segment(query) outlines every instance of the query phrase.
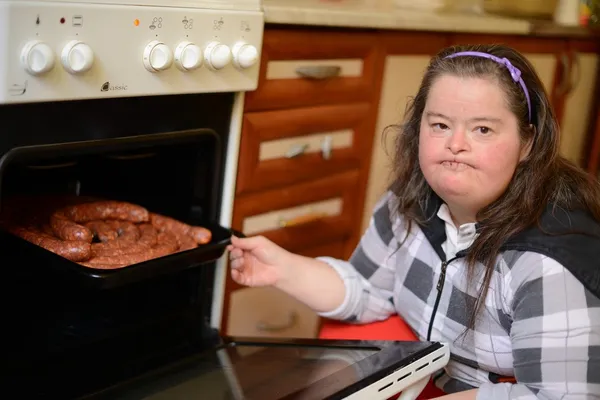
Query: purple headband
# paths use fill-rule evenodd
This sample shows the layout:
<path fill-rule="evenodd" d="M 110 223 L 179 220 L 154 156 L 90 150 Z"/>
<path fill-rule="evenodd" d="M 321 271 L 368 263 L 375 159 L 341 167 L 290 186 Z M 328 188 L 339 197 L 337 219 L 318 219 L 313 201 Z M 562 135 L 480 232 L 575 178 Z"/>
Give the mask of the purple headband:
<path fill-rule="evenodd" d="M 472 51 L 466 51 L 462 52 L 458 52 L 450 55 L 444 58 L 453 58 L 459 56 L 471 56 L 487 58 L 505 66 L 511 74 L 512 79 L 522 87 L 525 96 L 527 101 L 528 108 L 529 114 L 529 121 L 531 124 L 531 119 L 532 113 L 530 97 L 526 86 L 521 76 L 521 71 L 517 68 L 506 58 L 500 58 L 490 54 L 482 52 Z"/>

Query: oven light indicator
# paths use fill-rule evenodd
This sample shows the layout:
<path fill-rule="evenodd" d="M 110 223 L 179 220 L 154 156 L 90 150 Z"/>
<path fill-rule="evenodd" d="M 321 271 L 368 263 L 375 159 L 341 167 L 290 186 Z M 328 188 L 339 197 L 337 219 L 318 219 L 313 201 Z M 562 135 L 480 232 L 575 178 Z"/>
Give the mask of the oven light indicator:
<path fill-rule="evenodd" d="M 134 26 L 137 26 L 135 27 L 139 26 L 140 22 L 140 21 L 139 19 L 135 19 L 134 22 Z"/>

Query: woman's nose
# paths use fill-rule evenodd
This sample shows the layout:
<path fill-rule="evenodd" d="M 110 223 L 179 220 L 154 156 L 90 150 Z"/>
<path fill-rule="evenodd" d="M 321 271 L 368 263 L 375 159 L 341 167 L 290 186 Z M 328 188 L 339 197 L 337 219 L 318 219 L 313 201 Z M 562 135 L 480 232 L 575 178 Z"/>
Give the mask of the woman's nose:
<path fill-rule="evenodd" d="M 448 138 L 447 144 L 447 148 L 454 154 L 460 153 L 460 152 L 468 150 L 470 146 L 469 147 L 468 139 L 466 133 L 463 129 L 457 129 L 452 131 Z"/>

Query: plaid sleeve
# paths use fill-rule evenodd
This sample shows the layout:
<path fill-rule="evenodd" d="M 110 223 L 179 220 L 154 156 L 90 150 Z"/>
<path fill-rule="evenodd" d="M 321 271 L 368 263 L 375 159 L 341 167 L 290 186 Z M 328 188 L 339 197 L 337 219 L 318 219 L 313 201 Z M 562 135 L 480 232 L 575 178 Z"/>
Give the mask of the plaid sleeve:
<path fill-rule="evenodd" d="M 344 301 L 337 309 L 319 314 L 324 317 L 343 320 L 356 323 L 366 323 L 385 319 L 395 312 L 392 300 L 395 270 L 392 254 L 397 247 L 392 225 L 390 200 L 392 195 L 388 193 L 377 203 L 368 228 L 362 237 L 358 246 L 348 262 L 327 257 L 318 258 L 327 263 L 337 271 L 344 281 L 346 292 Z"/>
<path fill-rule="evenodd" d="M 565 268 L 554 260 L 536 253 L 524 252 L 505 277 L 505 297 L 513 319 L 510 335 L 516 384 L 484 384 L 479 389 L 477 399 L 553 399 L 600 399 L 600 300 L 592 294 Z"/>

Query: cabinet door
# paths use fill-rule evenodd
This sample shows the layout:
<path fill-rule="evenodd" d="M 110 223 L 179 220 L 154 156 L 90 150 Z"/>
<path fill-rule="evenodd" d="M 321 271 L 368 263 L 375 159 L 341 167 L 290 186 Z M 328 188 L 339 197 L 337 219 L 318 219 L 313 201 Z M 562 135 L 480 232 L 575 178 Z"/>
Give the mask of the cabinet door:
<path fill-rule="evenodd" d="M 555 54 L 544 54 L 526 53 L 524 54 L 527 58 L 533 65 L 545 88 L 548 94 L 552 93 L 557 62 Z"/>
<path fill-rule="evenodd" d="M 399 55 L 397 56 L 388 56 L 386 59 L 379 105 L 378 116 L 374 139 L 369 178 L 363 214 L 362 226 L 363 232 L 367 227 L 374 207 L 377 201 L 387 188 L 391 180 L 393 158 L 395 151 L 394 145 L 397 131 L 390 126 L 402 123 L 407 106 L 410 100 L 417 92 L 424 72 L 430 60 L 430 55 Z"/>
<path fill-rule="evenodd" d="M 573 66 L 571 70 L 572 87 L 566 98 L 563 117 L 561 123 L 561 144 L 560 151 L 562 155 L 579 165 L 582 165 L 583 147 L 588 133 L 589 121 L 595 93 L 598 62 L 598 55 L 589 53 L 575 54 Z"/>

